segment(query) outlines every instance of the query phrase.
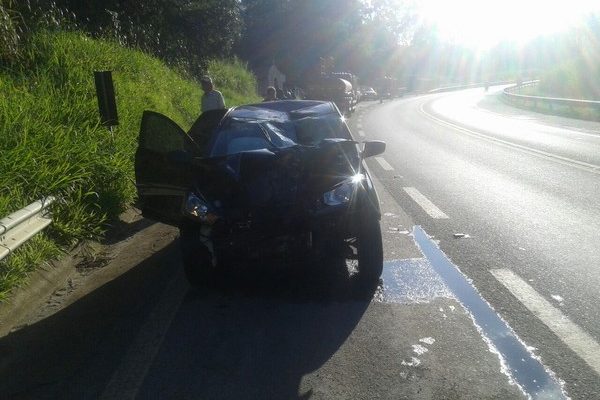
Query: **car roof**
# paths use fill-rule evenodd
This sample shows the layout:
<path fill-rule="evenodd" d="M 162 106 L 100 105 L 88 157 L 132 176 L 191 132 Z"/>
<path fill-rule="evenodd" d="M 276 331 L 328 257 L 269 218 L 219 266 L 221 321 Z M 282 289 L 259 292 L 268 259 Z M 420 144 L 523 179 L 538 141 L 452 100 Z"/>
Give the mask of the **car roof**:
<path fill-rule="evenodd" d="M 279 101 L 273 101 L 244 105 L 233 108 L 226 116 L 232 118 L 266 120 L 285 121 L 307 117 L 332 114 L 336 114 L 337 111 L 331 102 L 310 100 L 283 100 Z"/>

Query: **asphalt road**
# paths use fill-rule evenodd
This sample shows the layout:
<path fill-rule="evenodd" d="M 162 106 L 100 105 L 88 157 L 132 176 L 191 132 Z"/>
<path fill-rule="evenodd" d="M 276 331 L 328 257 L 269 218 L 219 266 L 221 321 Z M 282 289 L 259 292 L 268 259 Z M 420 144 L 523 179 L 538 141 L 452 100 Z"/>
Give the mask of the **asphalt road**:
<path fill-rule="evenodd" d="M 81 399 L 522 399 L 529 395 L 536 399 L 600 399 L 597 302 L 599 225 L 597 160 L 598 126 L 509 109 L 478 90 L 362 104 L 348 123 L 358 139 L 383 139 L 389 144 L 384 156 L 368 160 L 381 198 L 385 264 L 380 288 L 368 292 L 356 285 L 351 267 L 329 261 L 296 269 L 267 264 L 228 276 L 210 291 L 191 290 L 182 275 L 176 229 L 130 217 L 123 221 L 123 234 L 111 236 L 109 244 L 39 308 L 31 311 L 9 335 L 0 338 L 0 392 L 3 399 Z M 521 134 L 504 130 L 514 120 Z M 545 137 L 537 147 L 533 136 Z"/>
<path fill-rule="evenodd" d="M 20 327 L 0 339 L 0 391 L 6 399 L 393 399 L 521 399 L 525 397 L 502 370 L 500 359 L 492 352 L 467 313 L 436 274 L 407 234 L 399 230 L 410 220 L 382 190 L 387 213 L 383 221 L 386 231 L 384 287 L 375 292 L 357 289 L 348 273 L 329 264 L 309 266 L 296 270 L 284 270 L 272 265 L 262 270 L 241 271 L 208 291 L 191 290 L 183 277 L 174 228 L 131 221 L 139 230 L 133 237 L 117 240 L 103 255 L 111 260 L 106 266 L 85 267 L 38 310 L 33 310 Z"/>
<path fill-rule="evenodd" d="M 354 125 L 362 137 L 387 141 L 387 149 L 383 159 L 370 161 L 371 168 L 412 220 L 440 241 L 441 248 L 472 281 L 482 295 L 507 321 L 525 343 L 536 348 L 535 352 L 566 384 L 567 392 L 575 398 L 600 398 L 600 348 L 597 344 L 600 339 L 600 273 L 600 124 L 544 115 L 508 107 L 499 101 L 498 88 L 493 88 L 489 93 L 476 89 L 444 94 L 408 98 L 368 107 Z M 429 203 L 413 195 L 404 188 L 415 188 Z M 526 282 L 533 291 L 519 291 L 520 281 Z M 559 326 L 566 317 L 570 321 L 568 330 Z M 467 239 L 454 237 L 458 233 L 469 235 Z"/>

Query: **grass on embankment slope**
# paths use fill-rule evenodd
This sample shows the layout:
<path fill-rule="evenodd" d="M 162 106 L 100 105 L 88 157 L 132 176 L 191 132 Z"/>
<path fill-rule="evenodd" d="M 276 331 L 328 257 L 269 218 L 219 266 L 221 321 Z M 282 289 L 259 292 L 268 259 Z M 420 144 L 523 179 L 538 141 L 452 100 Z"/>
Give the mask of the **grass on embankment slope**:
<path fill-rule="evenodd" d="M 589 56 L 567 61 L 545 72 L 540 78 L 540 83 L 535 86 L 525 88 L 519 93 L 532 96 L 600 101 L 600 60 L 600 55 Z M 536 108 L 532 105 L 524 107 L 549 114 L 558 115 L 574 118 L 598 121 L 600 120 L 600 109 L 596 107 L 570 107 L 566 105 L 558 105 L 538 104 Z"/>
<path fill-rule="evenodd" d="M 596 55 L 595 60 L 581 57 L 580 58 L 567 61 L 544 73 L 541 78 L 537 90 L 540 96 L 591 100 L 600 101 L 600 81 L 597 76 L 600 76 L 600 55 Z"/>
<path fill-rule="evenodd" d="M 54 224 L 30 243 L 0 263 L 0 301 L 4 299 L 9 291 L 24 280 L 28 272 L 44 261 L 59 254 L 60 250 L 82 239 L 101 237 L 108 221 L 114 218 L 132 202 L 135 196 L 133 159 L 142 111 L 148 108 L 165 114 L 187 129 L 199 114 L 201 91 L 198 84 L 169 68 L 159 60 L 141 52 L 124 48 L 115 43 L 92 39 L 80 33 L 40 33 L 32 37 L 24 51 L 24 59 L 20 66 L 0 71 L 0 219 L 47 194 L 63 199 L 53 207 Z M 209 64 L 209 71 L 225 97 L 228 106 L 256 101 L 254 77 L 239 63 L 214 61 Z M 112 141 L 108 130 L 100 125 L 93 76 L 93 70 L 112 70 L 120 122 Z"/>

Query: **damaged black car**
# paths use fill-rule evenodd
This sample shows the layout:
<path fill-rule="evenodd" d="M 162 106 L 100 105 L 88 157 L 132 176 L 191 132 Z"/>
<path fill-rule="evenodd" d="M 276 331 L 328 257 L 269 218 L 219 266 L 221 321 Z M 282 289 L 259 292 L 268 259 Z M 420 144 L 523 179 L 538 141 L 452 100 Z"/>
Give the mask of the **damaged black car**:
<path fill-rule="evenodd" d="M 189 282 L 195 286 L 207 284 L 216 271 L 231 269 L 247 261 L 278 260 L 319 260 L 335 254 L 357 263 L 358 278 L 375 283 L 381 274 L 383 261 L 379 200 L 363 159 L 385 152 L 385 143 L 377 141 L 358 142 L 354 140 L 340 112 L 333 103 L 317 101 L 275 101 L 204 112 L 187 133 L 165 115 L 144 111 L 135 162 L 136 182 L 140 207 L 144 217 L 179 227 L 183 266 Z"/>

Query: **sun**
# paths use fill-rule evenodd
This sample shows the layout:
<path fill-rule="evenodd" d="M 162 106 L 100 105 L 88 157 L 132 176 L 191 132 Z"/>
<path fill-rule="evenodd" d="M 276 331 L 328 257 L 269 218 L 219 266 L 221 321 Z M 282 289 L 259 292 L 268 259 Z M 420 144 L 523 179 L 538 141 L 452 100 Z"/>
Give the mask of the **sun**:
<path fill-rule="evenodd" d="M 587 13 L 600 10 L 600 2 L 596 0 L 498 0 L 494 1 L 484 0 L 418 0 L 418 11 L 423 20 L 436 25 L 441 39 L 452 42 L 483 49 L 488 48 L 501 41 L 507 40 L 518 43 L 524 43 L 538 36 L 566 30 Z"/>

